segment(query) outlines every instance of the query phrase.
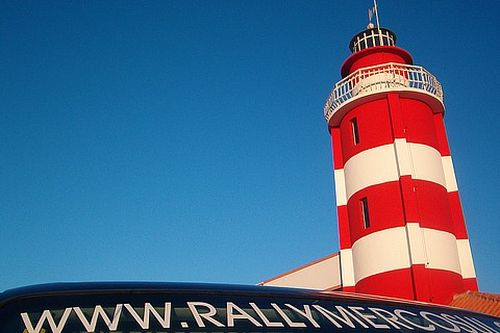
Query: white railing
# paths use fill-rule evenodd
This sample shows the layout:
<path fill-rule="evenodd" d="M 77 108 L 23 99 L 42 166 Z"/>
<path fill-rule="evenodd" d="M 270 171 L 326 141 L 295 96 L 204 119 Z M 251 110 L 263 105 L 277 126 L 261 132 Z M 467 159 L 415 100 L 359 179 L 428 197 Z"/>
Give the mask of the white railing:
<path fill-rule="evenodd" d="M 436 77 L 420 66 L 409 65 L 397 63 L 386 63 L 384 64 L 362 68 L 357 70 L 337 83 L 336 83 L 325 104 L 324 111 L 325 119 L 328 121 L 335 112 L 354 98 L 374 93 L 392 90 L 422 90 L 433 95 L 443 103 L 443 91 L 440 83 Z"/>

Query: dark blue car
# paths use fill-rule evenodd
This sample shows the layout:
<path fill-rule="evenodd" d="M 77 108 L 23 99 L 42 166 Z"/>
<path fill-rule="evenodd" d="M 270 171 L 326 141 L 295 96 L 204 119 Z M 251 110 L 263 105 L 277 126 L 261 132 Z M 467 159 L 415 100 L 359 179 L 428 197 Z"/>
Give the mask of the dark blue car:
<path fill-rule="evenodd" d="M 221 332 L 274 332 L 278 333 L 333 332 L 381 332 L 385 331 L 430 332 L 500 333 L 500 318 L 453 308 L 414 302 L 344 293 L 270 287 L 191 284 L 141 283 L 65 283 L 41 285 L 14 289 L 0 294 L 0 333 L 101 333 L 106 332 L 129 333 Z"/>

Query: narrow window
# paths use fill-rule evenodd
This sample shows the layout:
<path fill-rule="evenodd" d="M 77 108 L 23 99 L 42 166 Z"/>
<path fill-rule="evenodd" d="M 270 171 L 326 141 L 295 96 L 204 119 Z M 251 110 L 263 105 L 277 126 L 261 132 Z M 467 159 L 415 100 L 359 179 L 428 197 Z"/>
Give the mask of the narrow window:
<path fill-rule="evenodd" d="M 370 227 L 370 223 L 368 206 L 368 202 L 366 197 L 365 197 L 360 200 L 360 201 L 362 220 L 364 228 L 366 228 Z"/>
<path fill-rule="evenodd" d="M 354 118 L 351 121 L 352 132 L 353 140 L 354 145 L 360 144 L 359 143 L 359 134 L 357 120 L 358 119 Z"/>

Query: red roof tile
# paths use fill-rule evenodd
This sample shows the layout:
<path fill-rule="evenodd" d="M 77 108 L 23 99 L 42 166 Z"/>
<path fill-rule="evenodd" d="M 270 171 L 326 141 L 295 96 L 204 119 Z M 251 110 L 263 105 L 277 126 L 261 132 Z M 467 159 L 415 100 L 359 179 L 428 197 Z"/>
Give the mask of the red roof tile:
<path fill-rule="evenodd" d="M 500 316 L 500 294 L 492 294 L 488 293 L 476 292 L 467 291 L 467 292 L 460 294 L 455 295 L 450 305 L 451 306 L 462 308 L 470 310 L 484 313 L 497 316 Z"/>

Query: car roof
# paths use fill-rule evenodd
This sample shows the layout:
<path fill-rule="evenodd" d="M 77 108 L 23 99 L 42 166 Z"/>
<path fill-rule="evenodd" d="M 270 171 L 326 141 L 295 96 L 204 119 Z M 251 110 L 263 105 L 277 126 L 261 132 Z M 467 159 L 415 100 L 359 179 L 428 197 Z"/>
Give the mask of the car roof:
<path fill-rule="evenodd" d="M 345 292 L 279 287 L 252 285 L 197 283 L 150 282 L 123 282 L 68 282 L 41 284 L 10 289 L 0 293 L 0 307 L 12 301 L 30 298 L 59 295 L 125 293 L 131 292 L 153 293 L 183 293 L 239 295 L 299 298 L 311 298 L 344 301 L 354 300 L 369 303 L 379 303 L 408 306 L 417 306 L 429 308 L 449 309 L 455 311 L 470 313 L 466 310 L 439 305 L 387 297 Z"/>
<path fill-rule="evenodd" d="M 321 294 L 321 291 L 306 289 L 275 287 L 251 285 L 223 284 L 199 283 L 182 283 L 160 282 L 63 282 L 59 283 L 40 284 L 11 289 L 0 293 L 0 305 L 13 299 L 36 297 L 67 294 L 118 293 L 124 293 L 132 291 L 136 292 L 153 293 L 206 293 L 211 294 L 216 293 L 250 295 L 268 295 L 298 297 L 308 297 Z"/>

